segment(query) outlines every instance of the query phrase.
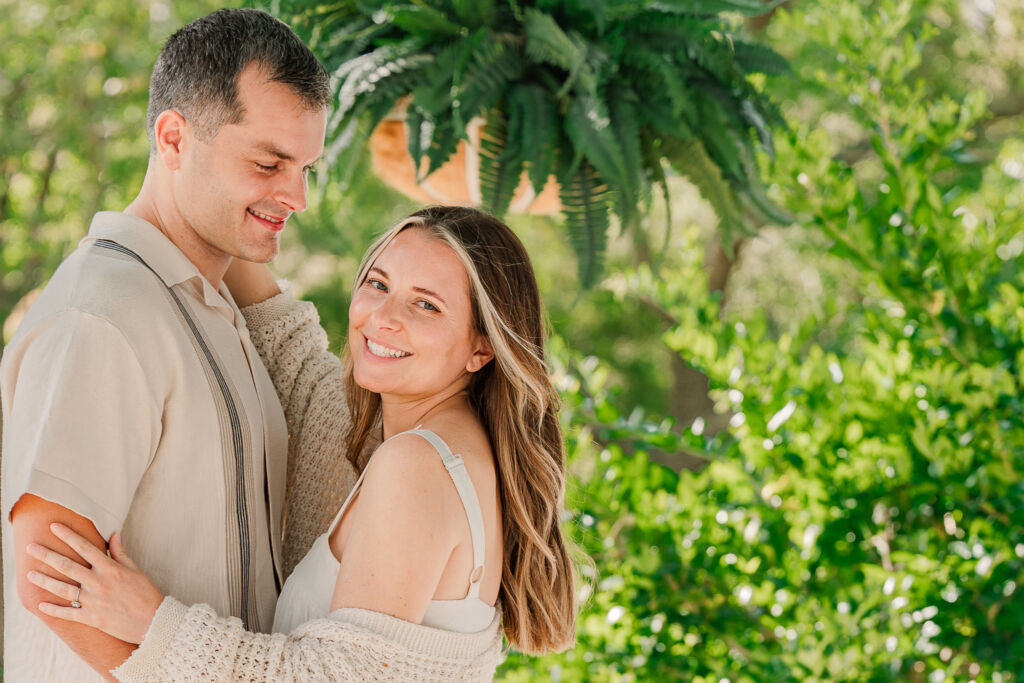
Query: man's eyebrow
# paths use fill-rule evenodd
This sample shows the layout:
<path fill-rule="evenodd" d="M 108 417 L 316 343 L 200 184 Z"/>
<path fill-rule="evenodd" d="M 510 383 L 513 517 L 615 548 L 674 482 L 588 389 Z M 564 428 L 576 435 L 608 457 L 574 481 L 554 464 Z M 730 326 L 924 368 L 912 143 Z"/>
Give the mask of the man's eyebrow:
<path fill-rule="evenodd" d="M 265 142 L 261 143 L 256 143 L 255 148 L 258 152 L 265 153 L 286 161 L 293 161 L 294 157 L 276 147 L 273 143 Z M 322 157 L 322 154 L 308 165 L 312 166 L 319 162 Z"/>
<path fill-rule="evenodd" d="M 282 151 L 271 143 L 255 143 L 254 148 L 258 151 L 275 156 L 282 160 L 290 161 L 295 158 L 291 155 Z"/>

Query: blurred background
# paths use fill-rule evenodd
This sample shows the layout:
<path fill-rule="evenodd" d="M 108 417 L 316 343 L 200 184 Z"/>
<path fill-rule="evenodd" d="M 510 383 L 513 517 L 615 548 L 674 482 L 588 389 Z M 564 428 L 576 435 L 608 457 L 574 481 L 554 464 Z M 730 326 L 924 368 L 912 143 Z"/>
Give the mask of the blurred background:
<path fill-rule="evenodd" d="M 721 20 L 736 34 L 771 47 L 789 61 L 789 71 L 749 76 L 750 86 L 776 103 L 783 123 L 771 129 L 773 155 L 761 151 L 755 161 L 769 199 L 791 217 L 783 226 L 758 219 L 743 231 L 723 231 L 715 206 L 691 180 L 666 168 L 669 204 L 655 193 L 638 218 L 646 248 L 613 220 L 601 274 L 584 287 L 563 215 L 507 217 L 532 254 L 550 319 L 550 362 L 562 395 L 571 469 L 565 525 L 595 563 L 582 569 L 579 645 L 569 652 L 534 659 L 510 652 L 497 675 L 510 681 L 997 681 L 1024 681 L 1024 417 L 1021 410 L 1024 314 L 1020 261 L 1024 246 L 1024 4 L 1018 0 L 792 0 L 760 17 L 724 12 Z M 94 211 L 123 209 L 141 185 L 148 154 L 145 126 L 148 74 L 163 42 L 177 27 L 225 3 L 0 0 L 0 319 L 6 342 L 38 289 L 86 232 Z M 324 167 L 315 179 L 310 209 L 293 219 L 274 269 L 317 305 L 334 349 L 341 348 L 353 271 L 370 238 L 419 205 L 381 182 L 367 152 L 344 183 Z"/>

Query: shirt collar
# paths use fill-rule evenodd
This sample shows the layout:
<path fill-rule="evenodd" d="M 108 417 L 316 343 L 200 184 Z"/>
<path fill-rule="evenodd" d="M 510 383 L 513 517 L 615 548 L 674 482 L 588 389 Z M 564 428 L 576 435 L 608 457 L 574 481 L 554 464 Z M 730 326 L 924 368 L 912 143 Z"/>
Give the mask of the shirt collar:
<path fill-rule="evenodd" d="M 80 244 L 84 244 L 101 239 L 112 240 L 135 252 L 171 287 L 191 280 L 191 284 L 199 290 L 206 305 L 229 309 L 233 313 L 237 310 L 226 287 L 222 282 L 219 290 L 215 289 L 199 270 L 171 240 L 155 226 L 142 218 L 121 212 L 101 211 L 94 215 L 87 235 Z"/>

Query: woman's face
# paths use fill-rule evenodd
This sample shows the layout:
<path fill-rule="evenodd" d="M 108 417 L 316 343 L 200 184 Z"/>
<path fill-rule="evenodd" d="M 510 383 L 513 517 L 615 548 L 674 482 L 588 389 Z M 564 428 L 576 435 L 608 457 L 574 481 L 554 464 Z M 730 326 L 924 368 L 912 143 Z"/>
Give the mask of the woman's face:
<path fill-rule="evenodd" d="M 450 388 L 461 389 L 468 380 L 468 375 L 484 366 L 491 358 L 490 346 L 476 331 L 473 324 L 468 276 L 459 259 L 449 246 L 423 228 L 411 227 L 400 232 L 378 257 L 355 293 L 350 306 L 348 343 L 356 382 L 365 389 L 385 395 L 414 400 L 434 396 Z"/>

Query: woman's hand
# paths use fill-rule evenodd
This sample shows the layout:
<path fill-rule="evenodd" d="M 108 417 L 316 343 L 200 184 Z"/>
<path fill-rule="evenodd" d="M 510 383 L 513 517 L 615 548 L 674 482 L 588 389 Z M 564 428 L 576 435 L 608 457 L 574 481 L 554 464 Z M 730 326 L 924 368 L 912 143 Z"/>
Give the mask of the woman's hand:
<path fill-rule="evenodd" d="M 119 534 L 115 534 L 110 538 L 110 557 L 84 538 L 63 525 L 54 523 L 50 527 L 54 535 L 76 551 L 91 567 L 83 566 L 60 554 L 33 543 L 27 547 L 27 552 L 75 583 L 68 583 L 37 572 L 29 572 L 27 577 L 30 582 L 61 598 L 78 603 L 81 607 L 65 607 L 49 603 L 40 603 L 39 609 L 44 614 L 94 627 L 124 641 L 137 644 L 141 643 L 164 596 L 125 552 Z"/>
<path fill-rule="evenodd" d="M 281 293 L 277 283 L 267 265 L 250 262 L 234 257 L 224 276 L 224 282 L 239 308 L 263 301 Z"/>

